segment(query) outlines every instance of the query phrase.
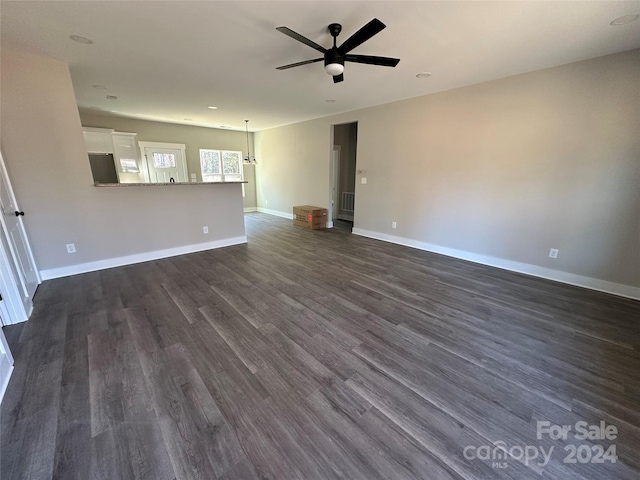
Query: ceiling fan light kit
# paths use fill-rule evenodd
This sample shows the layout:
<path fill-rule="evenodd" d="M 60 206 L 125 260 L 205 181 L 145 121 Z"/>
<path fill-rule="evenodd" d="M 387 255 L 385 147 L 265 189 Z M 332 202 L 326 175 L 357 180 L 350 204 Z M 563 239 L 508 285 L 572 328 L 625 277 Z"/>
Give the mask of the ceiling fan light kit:
<path fill-rule="evenodd" d="M 325 66 L 325 70 L 328 75 L 334 76 L 342 74 L 344 71 L 344 65 L 343 65 L 339 63 L 330 63 Z"/>
<path fill-rule="evenodd" d="M 323 57 L 277 67 L 278 71 L 317 62 L 324 61 L 326 73 L 332 76 L 334 84 L 344 81 L 344 62 L 351 62 L 390 67 L 394 67 L 401 61 L 395 58 L 350 54 L 349 52 L 368 40 L 386 27 L 380 20 L 374 18 L 350 37 L 338 48 L 336 40 L 342 29 L 341 24 L 333 23 L 328 26 L 328 30 L 333 38 L 333 45 L 330 49 L 326 49 L 311 40 L 284 26 L 276 28 L 280 32 L 323 53 Z"/>

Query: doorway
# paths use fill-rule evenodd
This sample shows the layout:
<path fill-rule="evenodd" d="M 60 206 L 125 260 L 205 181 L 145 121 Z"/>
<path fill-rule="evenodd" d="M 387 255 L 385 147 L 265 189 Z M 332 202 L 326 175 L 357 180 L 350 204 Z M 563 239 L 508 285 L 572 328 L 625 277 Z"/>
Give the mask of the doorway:
<path fill-rule="evenodd" d="M 183 144 L 177 144 L 150 142 L 138 142 L 139 144 L 142 156 L 145 160 L 146 171 L 149 183 L 188 182 L 188 173 L 186 161 L 186 146 Z"/>
<path fill-rule="evenodd" d="M 351 231 L 353 227 L 355 208 L 356 158 L 357 146 L 357 122 L 333 126 L 333 136 L 331 200 L 332 211 L 331 216 L 334 228 Z"/>

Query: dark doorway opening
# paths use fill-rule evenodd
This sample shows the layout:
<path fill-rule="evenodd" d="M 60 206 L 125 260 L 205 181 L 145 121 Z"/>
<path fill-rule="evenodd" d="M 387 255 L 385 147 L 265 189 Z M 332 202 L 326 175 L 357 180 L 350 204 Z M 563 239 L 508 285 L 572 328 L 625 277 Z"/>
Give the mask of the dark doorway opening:
<path fill-rule="evenodd" d="M 334 227 L 351 231 L 354 222 L 355 206 L 356 166 L 357 136 L 357 122 L 333 126 L 332 191 L 332 219 Z"/>

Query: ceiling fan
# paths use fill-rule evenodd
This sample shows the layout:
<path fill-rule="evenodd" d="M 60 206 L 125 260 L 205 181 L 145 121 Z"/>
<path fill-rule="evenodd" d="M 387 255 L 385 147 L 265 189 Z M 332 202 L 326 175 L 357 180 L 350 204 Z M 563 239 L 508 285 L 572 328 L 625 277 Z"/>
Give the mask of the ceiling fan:
<path fill-rule="evenodd" d="M 400 59 L 394 58 L 365 55 L 348 54 L 354 49 L 378 33 L 386 27 L 380 20 L 374 18 L 345 41 L 341 46 L 337 47 L 336 40 L 342 29 L 341 24 L 333 23 L 327 27 L 333 39 L 333 48 L 326 49 L 309 39 L 284 26 L 276 28 L 280 32 L 321 52 L 325 56 L 314 59 L 277 67 L 279 71 L 324 60 L 325 71 L 332 76 L 334 83 L 342 82 L 344 78 L 344 62 L 352 62 L 383 66 L 394 67 L 399 63 Z"/>

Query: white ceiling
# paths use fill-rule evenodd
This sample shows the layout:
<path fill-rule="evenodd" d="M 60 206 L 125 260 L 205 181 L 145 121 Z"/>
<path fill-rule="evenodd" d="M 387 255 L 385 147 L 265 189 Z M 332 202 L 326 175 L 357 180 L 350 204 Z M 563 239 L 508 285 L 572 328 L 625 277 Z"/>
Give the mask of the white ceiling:
<path fill-rule="evenodd" d="M 640 13 L 640 2 L 587 1 L 551 2 L 529 2 L 323 1 L 153 1 L 1 1 L 1 47 L 13 46 L 69 62 L 79 108 L 95 112 L 177 123 L 217 127 L 224 125 L 244 130 L 244 119 L 250 119 L 249 128 L 254 131 L 413 97 L 640 47 L 640 20 L 624 26 L 611 26 L 609 22 L 622 15 Z M 328 48 L 332 42 L 326 26 L 334 21 L 344 26 L 338 45 L 375 16 L 388 27 L 351 53 L 396 57 L 402 59 L 396 68 L 347 63 L 344 82 L 334 85 L 321 62 L 279 72 L 276 66 L 319 57 L 318 52 L 274 30 L 284 25 Z M 73 33 L 94 40 L 89 46 L 68 39 Z M 431 72 L 429 79 L 417 79 L 417 72 Z M 106 100 L 106 94 L 118 96 L 118 100 Z M 218 110 L 206 109 L 210 105 L 218 106 Z"/>

